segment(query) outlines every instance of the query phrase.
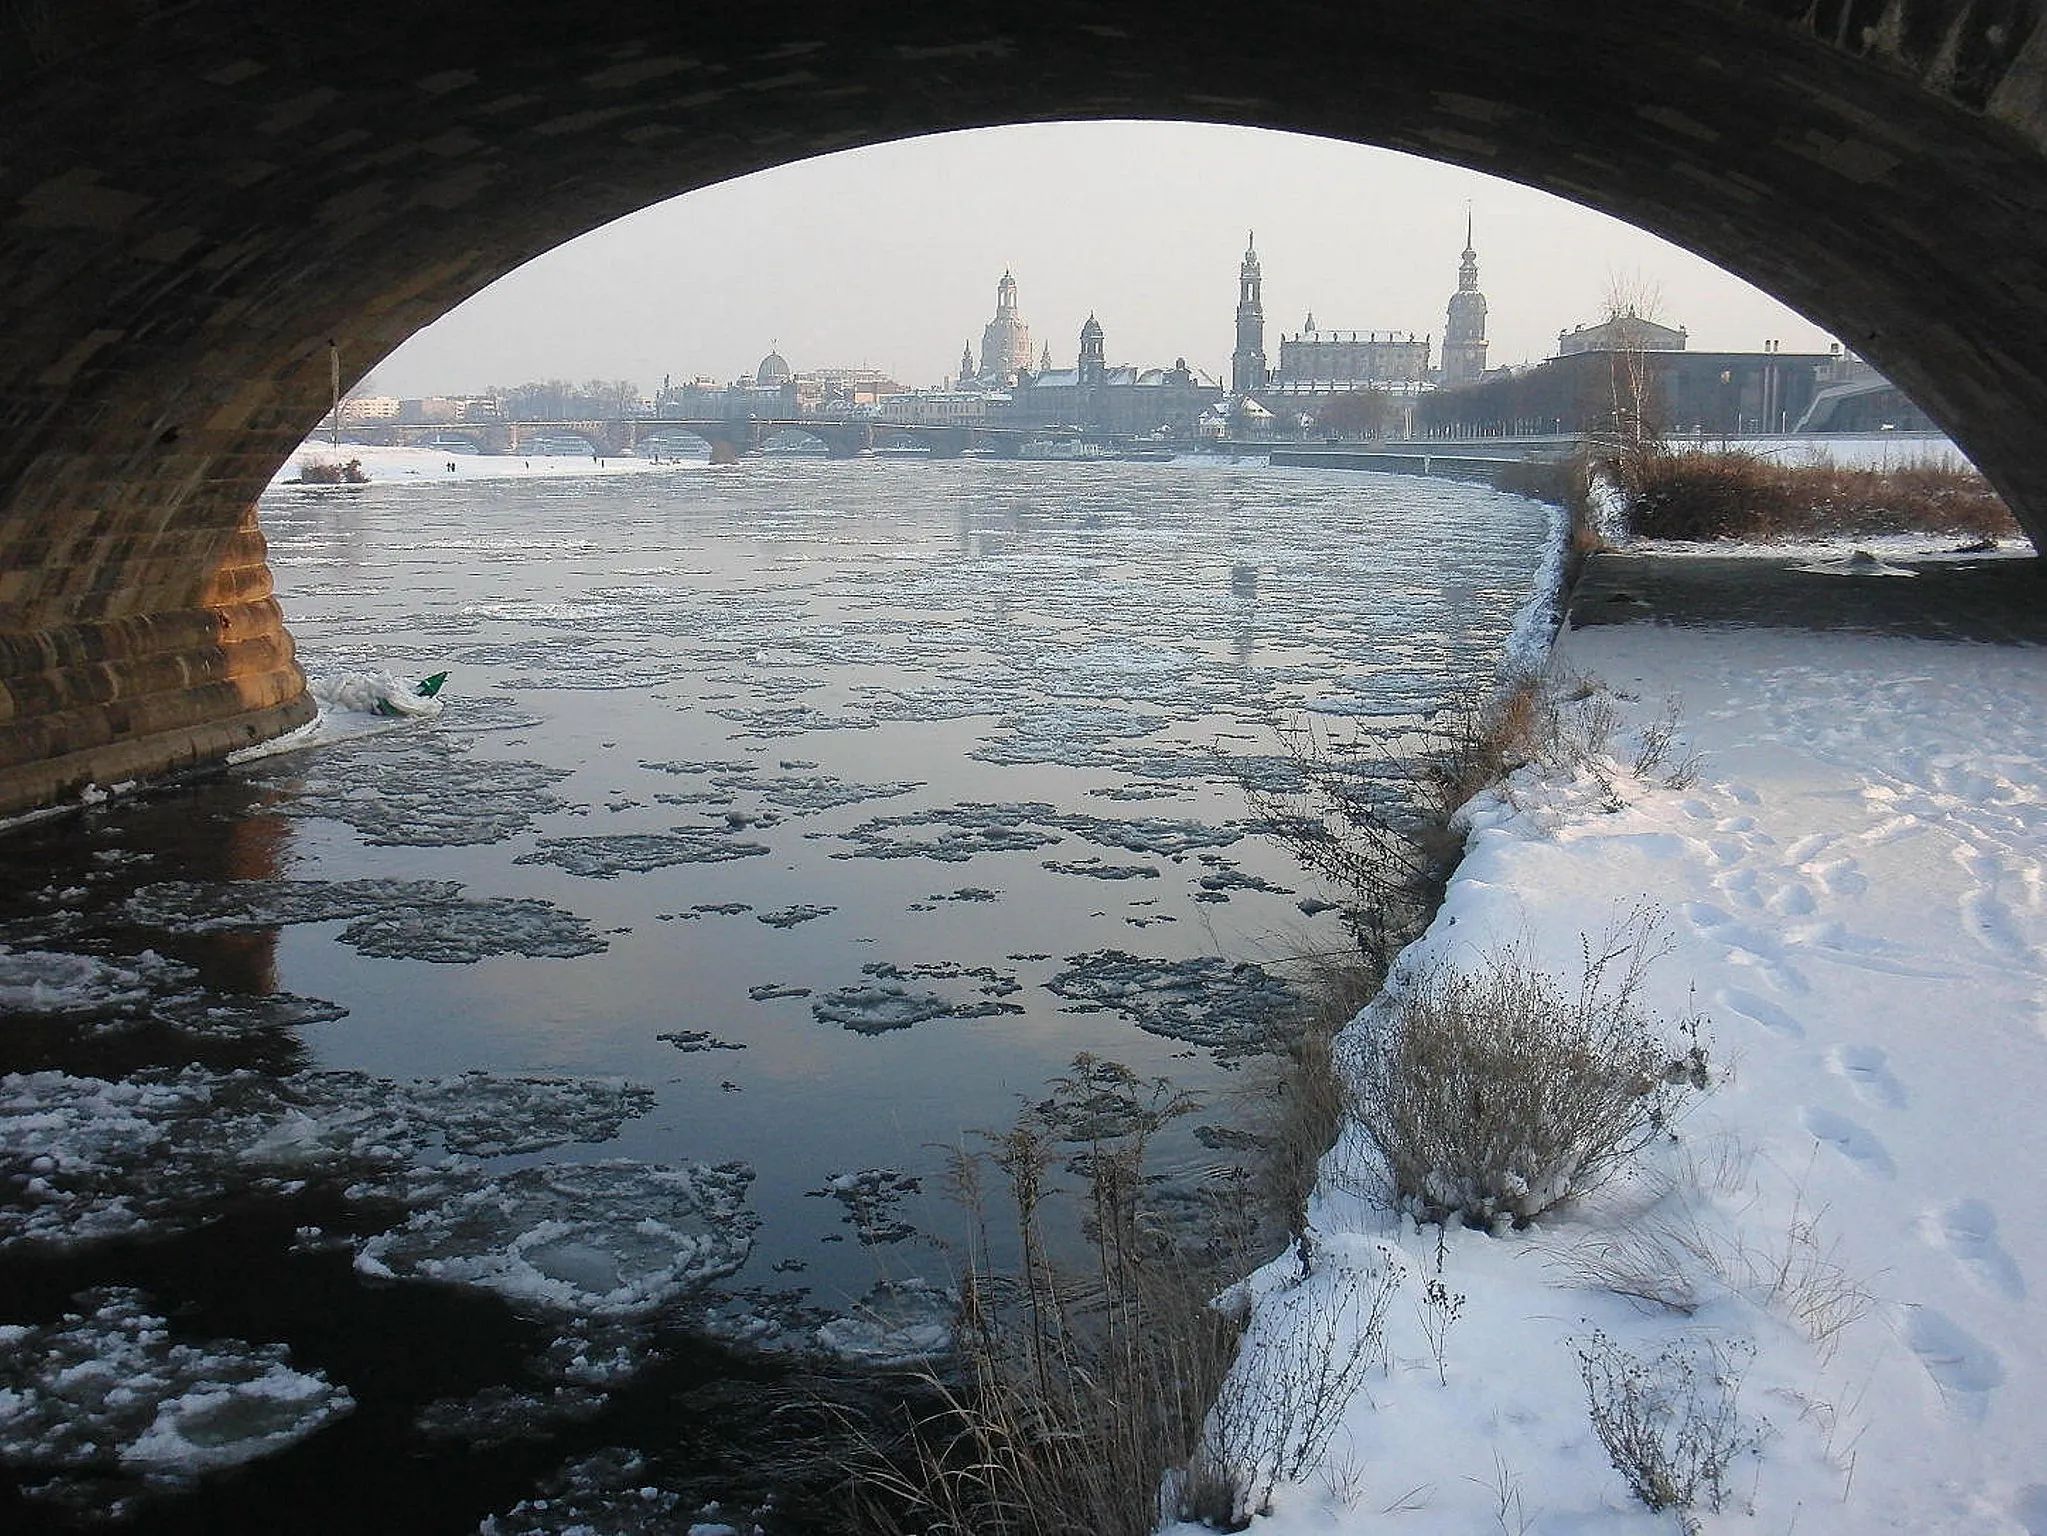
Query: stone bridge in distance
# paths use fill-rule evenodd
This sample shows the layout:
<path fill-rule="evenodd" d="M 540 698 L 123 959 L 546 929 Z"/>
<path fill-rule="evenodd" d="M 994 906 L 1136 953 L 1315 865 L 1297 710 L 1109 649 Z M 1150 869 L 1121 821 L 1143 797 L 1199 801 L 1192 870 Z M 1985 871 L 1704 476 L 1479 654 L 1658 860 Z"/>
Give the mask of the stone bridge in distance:
<path fill-rule="evenodd" d="M 825 0 L 707 10 L 648 0 L 575 8 L 507 0 L 480 27 L 472 10 L 381 0 L 317 9 L 258 0 L 81 0 L 0 10 L 0 814 L 71 797 L 80 787 L 198 765 L 303 721 L 312 710 L 271 587 L 255 498 L 330 406 L 330 343 L 351 385 L 410 334 L 532 255 L 659 199 L 791 160 L 920 134 L 1027 121 L 1190 117 L 1380 145 L 1497 174 L 1592 205 L 1687 246 L 1803 310 L 1904 387 L 1990 477 L 2037 540 L 2047 527 L 2047 0 L 1442 0 L 1429 5 L 1272 0 L 1255 12 L 1144 0 L 866 7 Z"/>
<path fill-rule="evenodd" d="M 545 438 L 579 437 L 594 453 L 606 457 L 639 453 L 643 444 L 680 433 L 699 438 L 711 447 L 713 460 L 726 461 L 761 451 L 772 439 L 798 434 L 818 440 L 831 458 L 849 459 L 873 452 L 878 446 L 899 445 L 921 447 L 937 458 L 956 458 L 978 448 L 999 457 L 1018 457 L 1025 442 L 1038 433 L 1020 428 L 957 424 L 900 423 L 861 418 L 634 418 L 580 420 L 471 422 L 353 426 L 349 430 L 349 441 L 376 446 L 452 445 L 458 441 L 477 453 L 515 456 Z"/>

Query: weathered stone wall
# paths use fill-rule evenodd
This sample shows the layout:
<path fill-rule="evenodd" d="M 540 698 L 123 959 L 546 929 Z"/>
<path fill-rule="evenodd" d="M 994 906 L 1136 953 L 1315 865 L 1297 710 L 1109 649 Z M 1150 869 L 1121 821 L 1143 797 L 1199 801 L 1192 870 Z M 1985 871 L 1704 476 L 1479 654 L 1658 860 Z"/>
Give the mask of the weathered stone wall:
<path fill-rule="evenodd" d="M 0 657 L 0 812 L 76 786 L 205 759 L 304 712 L 299 678 L 269 595 L 248 511 L 267 479 L 327 407 L 330 339 L 351 383 L 417 328 L 532 254 L 659 198 L 805 155 L 924 132 L 1051 118 L 1178 117 L 1289 129 L 1422 153 L 1549 188 L 1673 238 L 1780 295 L 1880 365 L 1967 448 L 2038 535 L 2047 521 L 2047 69 L 2041 0 L 1443 0 L 1429 5 L 1272 0 L 1255 13 L 1142 1 L 1044 0 L 1024 10 L 918 0 L 881 8 L 823 0 L 709 10 L 657 0 L 454 7 L 376 0 L 326 8 L 237 0 L 0 0 Z"/>

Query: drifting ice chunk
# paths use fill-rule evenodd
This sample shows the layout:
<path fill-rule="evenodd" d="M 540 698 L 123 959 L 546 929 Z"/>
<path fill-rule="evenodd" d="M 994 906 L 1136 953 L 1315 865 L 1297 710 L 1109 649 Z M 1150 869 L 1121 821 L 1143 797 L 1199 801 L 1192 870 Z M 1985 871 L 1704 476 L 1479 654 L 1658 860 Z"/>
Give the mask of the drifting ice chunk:
<path fill-rule="evenodd" d="M 287 1448 L 354 1408 L 351 1394 L 319 1373 L 292 1369 L 284 1346 L 226 1340 L 175 1342 L 165 1319 L 149 1313 L 145 1295 L 123 1287 L 82 1293 L 82 1308 L 45 1327 L 0 1327 L 0 1459 L 13 1465 L 103 1475 L 127 1471 L 152 1481 L 175 1480 L 257 1459 Z"/>
<path fill-rule="evenodd" d="M 415 1172 L 403 1195 L 414 1214 L 399 1228 L 367 1239 L 355 1261 L 360 1272 L 381 1277 L 423 1279 L 494 1292 L 522 1311 L 542 1317 L 638 1317 L 653 1314 L 687 1292 L 737 1271 L 749 1254 L 758 1219 L 743 1203 L 753 1172 L 741 1165 L 666 1167 L 615 1161 L 521 1169 L 501 1175 L 465 1165 Z"/>

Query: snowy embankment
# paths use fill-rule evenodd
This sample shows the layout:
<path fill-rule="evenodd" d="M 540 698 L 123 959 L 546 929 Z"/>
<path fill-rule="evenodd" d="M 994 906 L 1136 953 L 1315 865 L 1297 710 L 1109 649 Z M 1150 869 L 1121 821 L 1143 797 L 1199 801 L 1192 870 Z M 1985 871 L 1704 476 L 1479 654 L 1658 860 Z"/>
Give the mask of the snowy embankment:
<path fill-rule="evenodd" d="M 2046 1533 L 2047 1238 L 2038 1191 L 2047 1133 L 2047 650 L 1852 635 L 1614 625 L 1564 634 L 1551 663 L 1553 677 L 1600 680 L 1566 714 L 1617 710 L 1608 756 L 1566 771 L 1525 769 L 1470 808 L 1470 846 L 1436 922 L 1399 967 L 1409 977 L 1519 943 L 1570 985 L 1581 972 L 1581 945 L 1637 911 L 1652 908 L 1665 951 L 1648 971 L 1646 1002 L 1666 1022 L 1700 1016 L 1713 1079 L 1668 1137 L 1593 1197 L 1517 1233 L 1420 1228 L 1390 1216 L 1370 1146 L 1354 1126 L 1323 1163 L 1306 1274 L 1292 1254 L 1253 1277 L 1257 1305 L 1233 1389 L 1235 1447 L 1277 1470 L 1262 1533 L 1421 1533 L 1730 1531 Z M 1633 1497 L 1592 1426 L 1595 1397 L 1610 1418 L 1633 1419 L 1682 1463 L 1703 1444 L 1720 1465 L 1720 1512 L 1702 1478 L 1689 1516 L 1651 1513 Z M 1682 720 L 1673 752 L 1647 773 L 1629 770 L 1669 699 Z M 1355 1395 L 1332 1376 L 1354 1365 Z"/>
<path fill-rule="evenodd" d="M 356 461 L 370 483 L 448 483 L 515 478 L 532 480 L 698 469 L 706 467 L 705 459 L 659 460 L 636 456 L 595 458 L 578 455 L 489 455 L 424 447 L 384 447 L 342 441 L 338 446 L 317 437 L 306 440 L 278 471 L 271 483 L 273 489 L 300 487 L 302 466 L 341 465 Z M 330 492 L 346 486 L 311 484 L 304 489 Z"/>

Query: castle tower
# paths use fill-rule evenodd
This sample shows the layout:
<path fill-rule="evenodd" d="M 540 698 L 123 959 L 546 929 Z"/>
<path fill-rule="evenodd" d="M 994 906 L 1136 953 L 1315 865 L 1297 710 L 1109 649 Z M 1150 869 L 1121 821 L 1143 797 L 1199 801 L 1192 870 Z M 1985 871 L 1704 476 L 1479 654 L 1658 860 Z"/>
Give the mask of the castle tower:
<path fill-rule="evenodd" d="M 1246 395 L 1264 388 L 1267 382 L 1266 358 L 1263 344 L 1264 322 L 1259 262 L 1255 250 L 1255 236 L 1247 236 L 1247 248 L 1240 267 L 1240 297 L 1236 312 L 1236 347 L 1232 359 L 1232 393 Z"/>
<path fill-rule="evenodd" d="M 1012 275 L 1006 270 L 998 285 L 996 313 L 984 329 L 981 351 L 981 371 L 984 376 L 1007 378 L 1030 368 L 1032 363 L 1029 328 L 1021 319 L 1017 301 L 1017 285 Z"/>
<path fill-rule="evenodd" d="M 1080 331 L 1076 384 L 1081 427 L 1093 427 L 1101 424 L 1106 375 L 1104 332 L 1092 312 Z"/>
<path fill-rule="evenodd" d="M 1476 382 L 1485 371 L 1487 346 L 1486 335 L 1487 301 L 1478 288 L 1478 268 L 1469 213 L 1467 215 L 1467 243 L 1462 255 L 1457 292 L 1449 298 L 1439 380 L 1446 388 Z"/>
<path fill-rule="evenodd" d="M 963 385 L 975 377 L 971 344 L 964 345 L 958 378 L 959 382 Z"/>

